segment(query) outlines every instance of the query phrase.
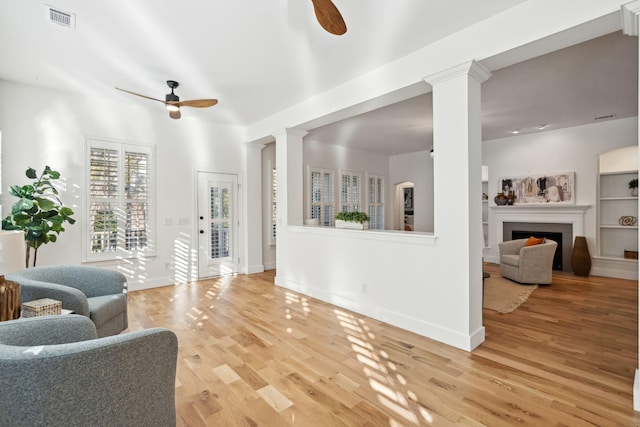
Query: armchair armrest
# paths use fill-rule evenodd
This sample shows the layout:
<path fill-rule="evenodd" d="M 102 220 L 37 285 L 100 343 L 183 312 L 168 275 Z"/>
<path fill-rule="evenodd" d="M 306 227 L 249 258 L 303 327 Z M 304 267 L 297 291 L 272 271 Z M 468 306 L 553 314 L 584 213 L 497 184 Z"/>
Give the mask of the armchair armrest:
<path fill-rule="evenodd" d="M 97 338 L 96 327 L 90 319 L 84 316 L 78 315 L 66 315 L 62 316 L 43 316 L 21 319 L 0 324 L 0 344 L 12 346 L 28 346 L 62 344 L 83 341 Z"/>
<path fill-rule="evenodd" d="M 82 291 L 69 286 L 29 279 L 18 276 L 7 275 L 7 280 L 13 280 L 19 283 L 21 287 L 21 302 L 26 302 L 44 298 L 51 298 L 62 302 L 62 307 L 73 311 L 74 313 L 89 316 L 90 314 L 87 297 Z"/>
<path fill-rule="evenodd" d="M 522 247 L 520 251 L 520 264 L 538 268 L 545 265 L 551 260 L 552 260 L 557 246 L 557 243 L 553 241 L 549 241 L 542 244 Z"/>

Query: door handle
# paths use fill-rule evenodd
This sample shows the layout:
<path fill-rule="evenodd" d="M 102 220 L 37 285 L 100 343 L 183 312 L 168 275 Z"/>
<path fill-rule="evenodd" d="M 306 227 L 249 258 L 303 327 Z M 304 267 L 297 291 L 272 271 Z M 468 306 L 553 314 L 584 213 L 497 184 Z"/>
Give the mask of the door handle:
<path fill-rule="evenodd" d="M 204 234 L 204 230 L 200 230 L 200 234 Z"/>

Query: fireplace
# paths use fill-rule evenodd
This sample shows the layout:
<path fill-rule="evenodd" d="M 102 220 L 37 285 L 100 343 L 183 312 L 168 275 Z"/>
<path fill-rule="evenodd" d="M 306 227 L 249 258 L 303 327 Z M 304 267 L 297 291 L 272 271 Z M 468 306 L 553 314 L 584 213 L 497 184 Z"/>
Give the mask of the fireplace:
<path fill-rule="evenodd" d="M 503 234 L 504 240 L 533 237 L 544 237 L 556 241 L 558 245 L 554 256 L 553 265 L 554 270 L 571 272 L 571 260 L 573 236 L 573 228 L 571 224 L 557 223 L 539 223 L 517 222 L 503 222 Z"/>

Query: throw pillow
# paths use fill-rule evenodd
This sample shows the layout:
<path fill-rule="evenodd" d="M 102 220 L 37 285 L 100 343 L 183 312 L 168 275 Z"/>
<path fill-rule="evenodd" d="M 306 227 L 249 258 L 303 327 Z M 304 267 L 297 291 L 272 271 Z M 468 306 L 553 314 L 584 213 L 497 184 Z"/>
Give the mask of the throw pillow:
<path fill-rule="evenodd" d="M 546 238 L 536 238 L 532 236 L 527 240 L 525 246 L 531 246 L 540 244 L 544 243 L 545 239 Z"/>

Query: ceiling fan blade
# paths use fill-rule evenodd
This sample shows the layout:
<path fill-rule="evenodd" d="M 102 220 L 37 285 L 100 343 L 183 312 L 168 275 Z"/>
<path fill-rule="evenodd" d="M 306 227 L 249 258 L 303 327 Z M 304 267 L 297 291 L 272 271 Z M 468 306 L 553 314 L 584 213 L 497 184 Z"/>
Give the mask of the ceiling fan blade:
<path fill-rule="evenodd" d="M 337 35 L 341 35 L 347 32 L 346 24 L 340 12 L 331 0 L 312 0 L 316 16 L 318 21 L 323 28 L 330 33 Z"/>
<path fill-rule="evenodd" d="M 140 94 L 130 91 L 116 87 L 115 89 L 137 96 L 151 100 L 157 101 L 162 103 L 165 104 L 166 104 L 166 102 L 162 100 L 154 98 L 144 95 Z"/>
<path fill-rule="evenodd" d="M 194 107 L 199 108 L 204 108 L 213 106 L 217 104 L 219 100 L 215 99 L 201 99 L 197 100 L 192 100 L 180 101 L 172 104 L 180 106 Z"/>
<path fill-rule="evenodd" d="M 180 119 L 181 115 L 180 109 L 175 111 L 169 111 L 169 114 L 170 118 L 175 119 Z"/>

